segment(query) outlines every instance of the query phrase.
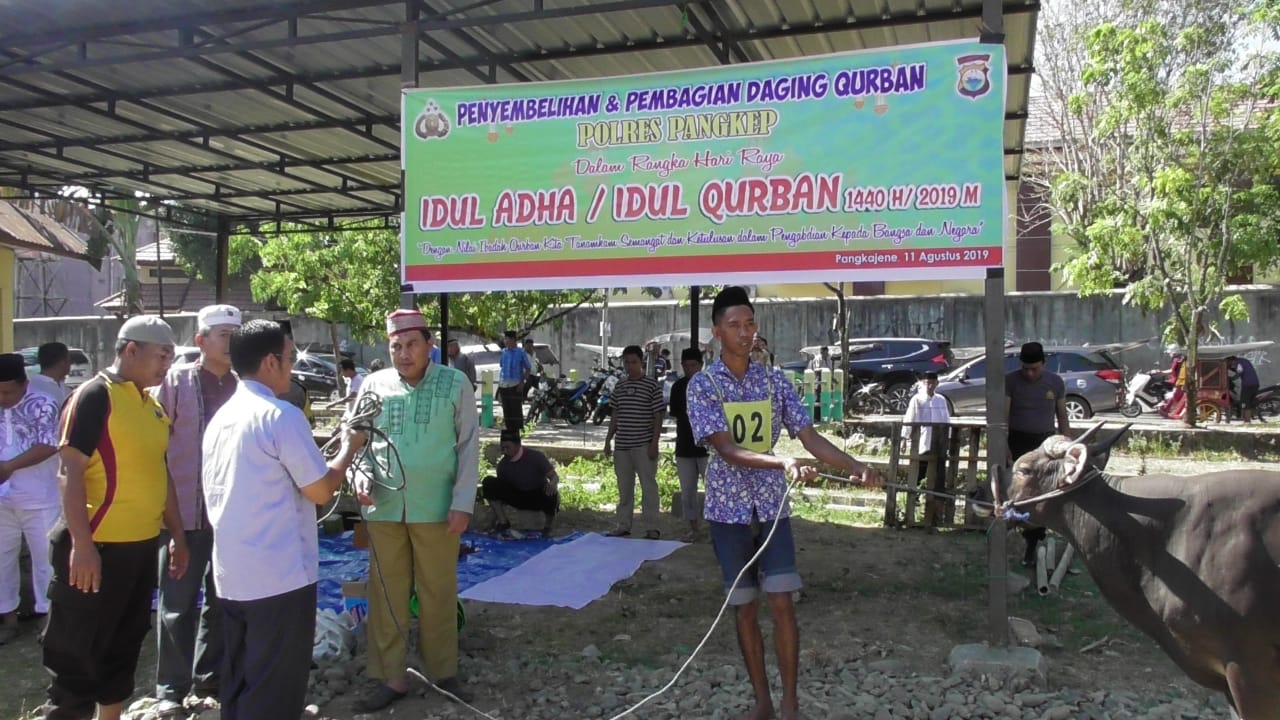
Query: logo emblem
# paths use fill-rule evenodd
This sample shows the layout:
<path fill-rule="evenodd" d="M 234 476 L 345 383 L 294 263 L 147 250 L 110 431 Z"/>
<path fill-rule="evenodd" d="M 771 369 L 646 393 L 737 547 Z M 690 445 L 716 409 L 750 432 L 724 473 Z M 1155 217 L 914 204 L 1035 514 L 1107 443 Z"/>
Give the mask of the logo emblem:
<path fill-rule="evenodd" d="M 987 94 L 991 90 L 990 73 L 991 54 L 972 54 L 956 58 L 958 75 L 957 84 L 957 90 L 959 94 L 974 101 Z"/>
<path fill-rule="evenodd" d="M 449 134 L 450 126 L 447 118 L 433 99 L 428 99 L 422 112 L 414 122 L 414 135 L 421 140 L 442 139 Z"/>

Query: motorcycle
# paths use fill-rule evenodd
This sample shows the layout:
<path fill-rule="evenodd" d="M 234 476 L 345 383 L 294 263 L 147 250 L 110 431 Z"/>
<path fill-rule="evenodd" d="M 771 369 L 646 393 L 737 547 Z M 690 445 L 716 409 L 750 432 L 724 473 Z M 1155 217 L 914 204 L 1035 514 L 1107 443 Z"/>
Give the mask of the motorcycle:
<path fill-rule="evenodd" d="M 592 423 L 599 426 L 611 415 L 612 411 L 610 400 L 613 392 L 622 375 L 622 370 L 617 368 L 609 368 L 604 378 L 592 416 Z"/>
<path fill-rule="evenodd" d="M 1265 422 L 1270 418 L 1280 417 L 1280 385 L 1270 385 L 1260 389 L 1254 399 L 1255 414 L 1258 419 Z"/>
<path fill-rule="evenodd" d="M 543 377 L 533 392 L 526 418 L 527 424 L 535 424 L 544 412 L 552 419 L 562 419 L 573 425 L 583 423 L 590 411 L 585 398 L 588 386 L 587 381 L 580 380 L 570 385 L 562 384 L 565 378 L 556 379 Z"/>
<path fill-rule="evenodd" d="M 1122 415 L 1128 418 L 1135 418 L 1145 412 L 1156 412 L 1174 390 L 1174 386 L 1169 381 L 1167 372 L 1158 370 L 1147 372 L 1138 372 L 1130 379 L 1126 391 L 1125 402 L 1120 411 Z"/>

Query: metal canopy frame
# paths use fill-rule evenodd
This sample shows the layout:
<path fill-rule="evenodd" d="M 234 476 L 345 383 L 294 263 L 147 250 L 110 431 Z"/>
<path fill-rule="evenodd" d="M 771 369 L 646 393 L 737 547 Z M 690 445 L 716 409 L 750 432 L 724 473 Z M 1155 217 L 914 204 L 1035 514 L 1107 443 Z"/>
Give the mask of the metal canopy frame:
<path fill-rule="evenodd" d="M 38 194 L 77 184 L 104 199 L 148 196 L 240 223 L 301 222 L 323 230 L 349 219 L 396 218 L 403 204 L 399 163 L 399 91 L 402 86 L 446 86 L 590 77 L 743 62 L 981 35 L 984 10 L 996 5 L 1003 17 L 1010 76 L 1005 132 L 1006 178 L 1016 180 L 1020 170 L 1038 0 L 548 0 L 299 0 L 277 4 L 259 0 L 145 0 L 109 9 L 88 0 L 64 0 L 49 6 L 0 7 L 0 27 L 24 29 L 0 36 L 0 184 Z M 409 64 L 417 64 L 412 82 L 404 75 Z"/>

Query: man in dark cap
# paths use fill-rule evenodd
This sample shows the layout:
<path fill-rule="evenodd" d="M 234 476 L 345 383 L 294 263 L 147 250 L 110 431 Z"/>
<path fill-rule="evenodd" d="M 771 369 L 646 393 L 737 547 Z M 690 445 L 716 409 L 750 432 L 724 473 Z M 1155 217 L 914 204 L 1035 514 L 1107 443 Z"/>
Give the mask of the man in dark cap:
<path fill-rule="evenodd" d="M 1059 375 L 1045 370 L 1046 355 L 1040 342 L 1028 342 L 1023 345 L 1019 354 L 1020 368 L 1006 375 L 1006 414 L 1009 429 L 1008 440 L 1010 463 L 1040 446 L 1043 441 L 1054 434 L 1056 419 L 1057 433 L 1070 437 L 1070 423 L 1065 401 L 1065 383 Z M 1036 544 L 1045 537 L 1045 529 L 1038 527 L 1026 527 L 1022 532 L 1027 545 L 1023 565 L 1035 565 Z"/>
<path fill-rule="evenodd" d="M 758 332 L 753 308 L 744 289 L 730 286 L 716 296 L 712 309 L 713 333 L 723 346 L 721 359 L 693 377 L 688 386 L 688 414 L 695 441 L 711 447 L 714 453 L 707 467 L 705 517 L 730 603 L 735 606 L 739 644 L 754 692 L 754 706 L 744 718 L 759 720 L 774 717 L 761 630 L 757 618 L 760 593 L 765 596 L 774 620 L 774 637 L 782 685 L 781 719 L 792 720 L 799 717 L 797 686 L 800 637 L 791 593 L 801 588 L 787 498 L 789 482 L 805 481 L 817 476 L 815 467 L 772 453 L 784 426 L 822 464 L 844 469 L 852 483 L 883 486 L 879 473 L 843 452 L 817 433 L 794 387 L 781 370 L 752 361 L 750 355 Z M 752 572 L 743 572 L 758 552 Z"/>

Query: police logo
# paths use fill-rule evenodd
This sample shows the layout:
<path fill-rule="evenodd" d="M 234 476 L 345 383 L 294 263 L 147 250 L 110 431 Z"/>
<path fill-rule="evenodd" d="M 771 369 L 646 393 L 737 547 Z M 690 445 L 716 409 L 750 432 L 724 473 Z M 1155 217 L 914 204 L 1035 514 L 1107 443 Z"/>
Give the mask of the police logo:
<path fill-rule="evenodd" d="M 990 72 L 991 54 L 973 54 L 956 57 L 958 75 L 957 84 L 957 90 L 959 94 L 974 101 L 991 91 Z"/>
<path fill-rule="evenodd" d="M 447 118 L 434 99 L 428 99 L 423 110 L 414 123 L 414 134 L 420 140 L 443 139 L 449 134 L 450 126 Z"/>

